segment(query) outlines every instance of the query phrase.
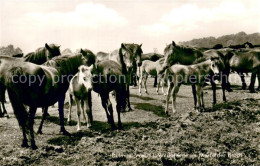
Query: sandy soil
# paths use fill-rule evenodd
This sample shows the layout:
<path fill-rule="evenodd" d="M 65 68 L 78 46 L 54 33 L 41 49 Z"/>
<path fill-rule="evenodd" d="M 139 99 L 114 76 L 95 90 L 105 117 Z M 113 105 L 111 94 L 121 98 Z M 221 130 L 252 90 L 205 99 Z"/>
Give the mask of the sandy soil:
<path fill-rule="evenodd" d="M 165 98 L 162 94 L 158 96 L 152 86 L 154 79 L 149 79 L 148 84 L 148 88 L 149 95 L 143 93 L 142 97 L 138 97 L 138 91 L 137 87 L 131 87 L 131 101 L 134 111 L 122 114 L 123 130 L 111 131 L 106 121 L 106 116 L 101 104 L 100 99 L 96 93 L 93 93 L 93 109 L 94 125 L 88 130 L 86 124 L 82 125 L 82 132 L 76 132 L 76 107 L 74 106 L 72 117 L 73 122 L 71 126 L 66 124 L 66 129 L 73 134 L 70 138 L 59 134 L 59 121 L 57 108 L 57 104 L 49 110 L 50 118 L 45 122 L 42 135 L 36 135 L 37 150 L 25 149 L 20 147 L 22 135 L 8 100 L 6 105 L 10 118 L 0 118 L 0 165 L 21 165 L 25 164 L 40 165 L 45 165 L 49 164 L 54 165 L 172 165 L 195 164 L 251 164 L 260 165 L 260 93 L 251 94 L 246 90 L 241 90 L 241 84 L 236 75 L 232 73 L 231 80 L 237 80 L 232 82 L 234 91 L 226 94 L 228 102 L 223 103 L 221 90 L 219 84 L 217 92 L 217 104 L 214 111 L 212 108 L 212 91 L 209 87 L 205 87 L 204 96 L 206 107 L 206 112 L 196 113 L 193 109 L 193 99 L 190 86 L 182 86 L 178 94 L 177 101 L 177 113 L 172 114 L 170 105 L 169 116 L 164 115 Z M 39 126 L 42 110 L 38 109 L 35 124 L 35 132 Z M 115 110 L 114 113 L 115 121 L 117 121 L 117 115 Z M 67 116 L 67 103 L 65 113 Z M 115 103 L 114 98 L 112 97 L 112 102 Z M 246 77 L 247 83 L 250 78 Z"/>

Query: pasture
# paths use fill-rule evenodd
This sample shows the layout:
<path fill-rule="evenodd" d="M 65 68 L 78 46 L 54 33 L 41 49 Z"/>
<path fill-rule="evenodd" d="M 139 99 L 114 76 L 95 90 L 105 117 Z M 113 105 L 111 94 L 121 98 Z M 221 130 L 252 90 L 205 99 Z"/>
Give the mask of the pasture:
<path fill-rule="evenodd" d="M 198 113 L 193 110 L 193 100 L 191 86 L 182 85 L 176 99 L 177 103 L 177 112 L 172 114 L 171 105 L 169 108 L 169 117 L 164 114 L 165 100 L 165 96 L 156 94 L 156 89 L 152 87 L 154 79 L 148 78 L 147 84 L 149 95 L 145 94 L 143 88 L 142 91 L 143 96 L 139 97 L 138 87 L 130 87 L 131 96 L 130 100 L 133 108 L 132 112 L 122 113 L 121 119 L 123 124 L 123 130 L 111 131 L 99 96 L 93 92 L 93 116 L 94 122 L 91 128 L 87 130 L 87 125 L 82 124 L 82 132 L 77 132 L 76 121 L 76 106 L 73 106 L 72 117 L 72 125 L 65 124 L 66 129 L 73 135 L 70 137 L 59 134 L 59 120 L 57 104 L 49 108 L 49 116 L 43 126 L 43 134 L 34 136 L 39 148 L 37 150 L 25 149 L 20 146 L 22 135 L 8 99 L 6 106 L 10 118 L 0 118 L 0 165 L 21 165 L 25 164 L 42 165 L 154 165 L 210 164 L 212 165 L 221 164 L 251 164 L 260 165 L 260 93 L 251 93 L 247 90 L 241 90 L 241 84 L 240 79 L 237 74 L 230 74 L 230 82 L 234 91 L 226 94 L 227 98 L 227 103 L 222 103 L 222 94 L 220 84 L 217 84 L 217 104 L 212 111 L 212 91 L 210 86 L 205 87 L 204 96 L 206 111 Z M 38 108 L 34 128 L 35 132 L 40 124 L 42 112 Z M 68 96 L 67 94 L 65 105 L 65 116 L 67 120 L 68 106 Z M 115 120 L 117 115 L 115 107 L 115 99 L 111 97 L 113 105 Z M 246 76 L 246 81 L 249 85 L 250 76 Z M 235 82 L 231 80 L 239 80 Z"/>

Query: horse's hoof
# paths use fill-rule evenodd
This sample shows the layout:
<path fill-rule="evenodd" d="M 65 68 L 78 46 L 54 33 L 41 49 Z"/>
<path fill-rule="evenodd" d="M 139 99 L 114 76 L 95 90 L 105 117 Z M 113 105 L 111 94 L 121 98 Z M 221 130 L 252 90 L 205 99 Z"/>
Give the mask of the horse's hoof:
<path fill-rule="evenodd" d="M 67 136 L 71 136 L 71 134 L 64 129 L 65 130 L 60 131 L 63 135 Z"/>
<path fill-rule="evenodd" d="M 139 92 L 139 96 L 142 96 L 141 92 L 140 94 Z"/>
<path fill-rule="evenodd" d="M 258 93 L 254 90 L 249 90 L 250 93 Z"/>
<path fill-rule="evenodd" d="M 229 92 L 233 92 L 233 90 L 231 89 L 226 90 Z"/>
<path fill-rule="evenodd" d="M 166 110 L 165 109 L 165 114 L 168 115 L 168 111 Z"/>
<path fill-rule="evenodd" d="M 38 149 L 38 147 L 34 144 L 35 145 L 31 145 L 31 149 L 34 150 Z"/>
<path fill-rule="evenodd" d="M 37 134 L 43 134 L 41 130 L 39 130 L 38 129 Z"/>
<path fill-rule="evenodd" d="M 72 125 L 71 121 L 67 121 L 67 123 L 70 127 Z"/>
<path fill-rule="evenodd" d="M 29 146 L 27 142 L 23 142 L 21 145 L 21 147 L 25 148 L 29 148 Z"/>
<path fill-rule="evenodd" d="M 260 91 L 260 87 L 259 87 L 255 90 Z"/>
<path fill-rule="evenodd" d="M 122 130 L 122 128 L 123 130 L 122 125 L 118 125 L 118 130 Z"/>

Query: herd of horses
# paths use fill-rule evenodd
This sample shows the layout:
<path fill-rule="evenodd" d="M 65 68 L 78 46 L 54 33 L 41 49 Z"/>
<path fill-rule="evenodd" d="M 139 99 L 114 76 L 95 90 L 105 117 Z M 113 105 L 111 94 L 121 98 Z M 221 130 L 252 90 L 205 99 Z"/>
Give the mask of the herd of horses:
<path fill-rule="evenodd" d="M 140 96 L 143 80 L 146 94 L 147 93 L 146 80 L 149 75 L 155 77 L 155 83 L 157 94 L 160 85 L 163 87 L 168 84 L 167 92 L 163 91 L 166 96 L 166 100 L 165 113 L 168 113 L 169 100 L 172 95 L 172 111 L 176 113 L 176 97 L 181 85 L 183 84 L 192 86 L 195 109 L 201 112 L 204 108 L 203 87 L 209 81 L 213 91 L 213 104 L 216 104 L 216 85 L 215 80 L 218 79 L 221 83 L 223 95 L 223 101 L 226 101 L 225 91 L 232 91 L 228 78 L 231 71 L 237 72 L 241 77 L 243 90 L 246 86 L 244 78 L 244 73 L 252 73 L 251 78 L 251 82 L 249 88 L 250 92 L 255 92 L 254 86 L 256 78 L 260 79 L 260 50 L 248 49 L 241 50 L 231 49 L 212 50 L 203 51 L 199 49 L 177 45 L 174 41 L 168 44 L 164 50 L 164 56 L 156 53 L 143 54 L 142 45 L 121 43 L 120 48 L 110 53 L 100 52 L 95 55 L 93 52 L 87 49 L 81 49 L 76 53 L 71 53 L 61 54 L 59 46 L 46 43 L 44 47 L 40 48 L 35 51 L 24 56 L 22 54 L 11 57 L 2 55 L 0 57 L 0 100 L 2 104 L 2 110 L 0 106 L 0 117 L 8 116 L 4 105 L 6 89 L 15 115 L 17 119 L 23 135 L 22 147 L 29 147 L 27 136 L 29 137 L 32 149 L 36 149 L 33 127 L 34 123 L 34 119 L 37 108 L 41 107 L 43 111 L 42 119 L 37 133 L 42 133 L 43 124 L 48 114 L 48 107 L 58 102 L 58 107 L 60 122 L 60 131 L 65 135 L 71 135 L 66 130 L 64 124 L 64 108 L 65 95 L 68 91 L 70 98 L 69 102 L 70 104 L 67 122 L 71 121 L 72 102 L 75 101 L 77 108 L 77 130 L 81 130 L 80 114 L 82 114 L 89 128 L 93 122 L 91 92 L 94 91 L 100 95 L 102 105 L 105 110 L 107 116 L 108 122 L 113 130 L 116 129 L 113 113 L 113 109 L 109 94 L 112 92 L 116 100 L 116 107 L 118 118 L 118 129 L 122 128 L 120 116 L 120 112 L 126 112 L 131 110 L 130 97 L 130 86 L 138 83 Z M 260 90 L 260 84 L 257 89 Z"/>

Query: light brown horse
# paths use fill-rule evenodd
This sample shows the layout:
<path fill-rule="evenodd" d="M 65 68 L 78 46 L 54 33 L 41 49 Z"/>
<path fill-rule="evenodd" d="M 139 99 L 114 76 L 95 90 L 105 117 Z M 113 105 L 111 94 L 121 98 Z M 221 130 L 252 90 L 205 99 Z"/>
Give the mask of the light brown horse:
<path fill-rule="evenodd" d="M 204 109 L 203 90 L 203 86 L 208 77 L 207 76 L 212 72 L 216 73 L 216 74 L 220 73 L 218 72 L 223 69 L 224 65 L 223 61 L 219 60 L 221 59 L 217 57 L 216 58 L 212 58 L 206 61 L 196 64 L 187 66 L 178 64 L 172 66 L 168 69 L 171 77 L 169 77 L 170 85 L 168 89 L 168 94 L 166 99 L 166 103 L 165 112 L 167 115 L 168 113 L 169 100 L 172 95 L 172 109 L 174 114 L 176 111 L 176 97 L 180 87 L 182 84 L 187 85 L 196 85 L 197 92 L 196 90 L 197 99 L 198 100 L 194 101 L 195 105 L 195 109 L 197 109 L 197 104 L 197 102 L 199 107 L 198 108 L 200 111 Z"/>
<path fill-rule="evenodd" d="M 82 114 L 84 119 L 87 123 L 87 127 L 90 127 L 92 122 L 93 121 L 91 108 L 89 106 L 89 101 L 88 103 L 89 98 L 92 88 L 92 74 L 93 64 L 89 67 L 83 65 L 79 67 L 79 72 L 71 79 L 69 89 L 70 98 L 69 103 L 69 109 L 68 118 L 67 120 L 69 124 L 71 120 L 71 114 L 73 99 L 76 103 L 77 107 L 77 131 L 81 131 L 81 127 L 80 116 L 82 112 Z"/>
<path fill-rule="evenodd" d="M 167 94 L 164 91 L 164 77 L 167 72 L 167 69 L 164 74 L 159 74 L 160 70 L 162 69 L 162 65 L 164 61 L 164 58 L 160 58 L 160 59 L 155 62 L 154 62 L 150 60 L 146 60 L 142 61 L 142 65 L 139 68 L 139 92 L 140 96 L 141 94 L 142 81 L 144 81 L 145 94 L 146 92 L 148 95 L 147 89 L 146 82 L 149 75 L 153 76 L 157 78 L 158 78 L 158 82 L 156 90 L 157 94 L 159 94 L 159 87 L 161 83 L 162 88 L 162 92 L 165 96 Z"/>

